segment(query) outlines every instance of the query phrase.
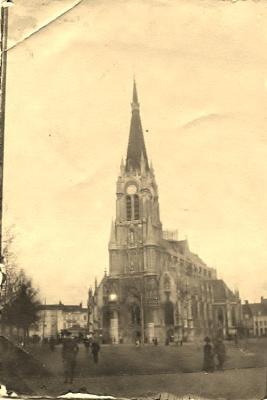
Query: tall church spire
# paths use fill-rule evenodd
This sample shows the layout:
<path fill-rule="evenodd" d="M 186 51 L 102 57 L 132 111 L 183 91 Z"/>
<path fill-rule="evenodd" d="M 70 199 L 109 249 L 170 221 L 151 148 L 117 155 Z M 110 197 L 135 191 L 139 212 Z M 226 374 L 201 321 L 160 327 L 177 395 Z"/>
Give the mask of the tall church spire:
<path fill-rule="evenodd" d="M 134 79 L 133 88 L 133 96 L 131 105 L 132 111 L 132 115 L 131 119 L 129 139 L 127 152 L 126 163 L 126 172 L 130 172 L 131 170 L 136 171 L 141 171 L 141 161 L 143 157 L 145 166 L 145 170 L 149 170 L 148 160 L 146 150 L 141 121 L 139 109 L 139 105 L 136 85 L 136 81 Z"/>
<path fill-rule="evenodd" d="M 132 107 L 132 111 L 134 108 L 138 108 L 139 109 L 138 97 L 137 93 L 136 82 L 134 78 L 133 85 L 133 92 Z"/>

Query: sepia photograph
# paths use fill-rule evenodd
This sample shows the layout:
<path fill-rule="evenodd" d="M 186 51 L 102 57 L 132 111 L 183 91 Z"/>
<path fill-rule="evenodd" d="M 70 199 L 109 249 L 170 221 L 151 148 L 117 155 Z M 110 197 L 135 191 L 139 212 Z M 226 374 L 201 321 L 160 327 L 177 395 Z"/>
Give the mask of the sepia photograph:
<path fill-rule="evenodd" d="M 267 1 L 259 0 L 0 0 L 0 393 L 0 398 L 117 400 L 267 400 L 267 55 Z"/>

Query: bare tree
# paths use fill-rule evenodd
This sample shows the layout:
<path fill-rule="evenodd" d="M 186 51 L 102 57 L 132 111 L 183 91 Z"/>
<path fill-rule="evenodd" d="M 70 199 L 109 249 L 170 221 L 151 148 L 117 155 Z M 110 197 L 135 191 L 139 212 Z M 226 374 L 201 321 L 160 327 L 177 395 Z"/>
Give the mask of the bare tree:
<path fill-rule="evenodd" d="M 10 226 L 10 227 L 6 229 L 3 241 L 3 251 L 4 263 L 6 271 L 6 280 L 1 292 L 1 303 L 4 304 L 12 298 L 18 277 L 18 271 L 17 258 L 15 253 L 12 249 L 15 238 L 14 230 L 14 226 Z"/>

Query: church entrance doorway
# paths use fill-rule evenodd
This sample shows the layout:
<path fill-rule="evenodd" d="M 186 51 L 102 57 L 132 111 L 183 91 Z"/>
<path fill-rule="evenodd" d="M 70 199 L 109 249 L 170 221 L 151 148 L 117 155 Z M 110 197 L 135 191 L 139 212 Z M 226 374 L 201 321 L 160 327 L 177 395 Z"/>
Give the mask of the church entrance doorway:
<path fill-rule="evenodd" d="M 138 340 L 139 341 L 141 341 L 141 313 L 140 304 L 137 303 L 133 303 L 130 307 L 131 323 L 132 337 L 132 341 L 135 342 Z"/>
<path fill-rule="evenodd" d="M 138 339 L 141 343 L 143 341 L 143 337 L 142 332 L 144 325 L 143 321 L 144 317 L 143 312 L 142 293 L 135 287 L 128 286 L 125 290 L 125 300 L 123 305 L 121 314 L 122 316 L 121 327 L 121 331 L 123 335 L 123 341 L 127 343 L 135 343 Z"/>

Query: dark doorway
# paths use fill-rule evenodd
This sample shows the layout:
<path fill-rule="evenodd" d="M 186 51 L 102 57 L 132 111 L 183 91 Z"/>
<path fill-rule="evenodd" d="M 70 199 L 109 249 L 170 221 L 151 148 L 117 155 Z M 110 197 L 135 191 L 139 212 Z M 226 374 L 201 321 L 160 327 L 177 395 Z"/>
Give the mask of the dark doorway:
<path fill-rule="evenodd" d="M 140 325 L 141 321 L 141 315 L 140 306 L 138 304 L 134 303 L 131 307 L 131 316 L 132 324 L 135 325 Z"/>
<path fill-rule="evenodd" d="M 166 301 L 165 306 L 165 325 L 174 325 L 174 307 L 172 302 L 170 301 Z"/>
<path fill-rule="evenodd" d="M 220 307 L 218 310 L 218 315 L 217 313 L 218 317 L 218 321 L 221 326 L 223 326 L 224 322 L 224 316 L 223 311 Z"/>

